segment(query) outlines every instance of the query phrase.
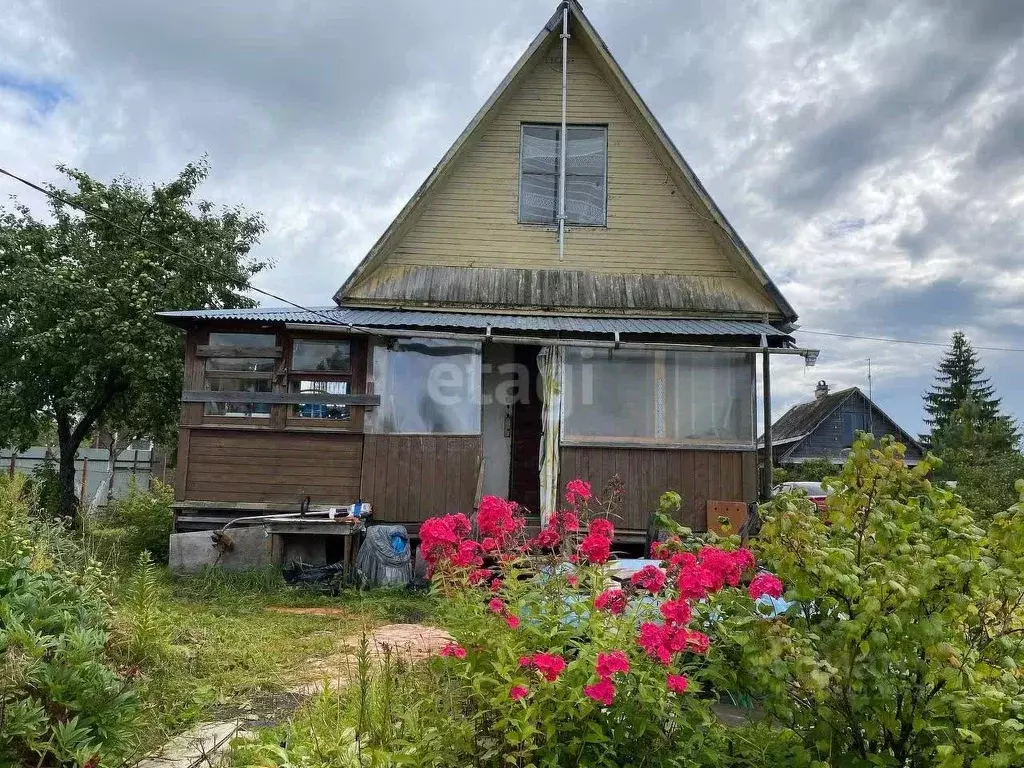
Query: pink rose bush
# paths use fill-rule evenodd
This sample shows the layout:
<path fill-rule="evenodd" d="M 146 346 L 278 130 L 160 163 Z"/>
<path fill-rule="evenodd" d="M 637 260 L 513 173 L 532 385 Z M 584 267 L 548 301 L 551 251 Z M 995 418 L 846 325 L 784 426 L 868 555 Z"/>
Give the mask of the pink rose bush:
<path fill-rule="evenodd" d="M 750 551 L 730 544 L 691 546 L 676 536 L 651 548 L 655 564 L 646 565 L 621 584 L 609 578 L 615 528 L 606 506 L 584 481 L 570 481 L 564 494 L 568 508 L 557 511 L 530 533 L 524 514 L 514 503 L 492 497 L 482 499 L 475 523 L 480 541 L 470 535 L 473 527 L 463 514 L 426 520 L 420 531 L 423 552 L 431 572 L 433 589 L 441 598 L 443 622 L 455 640 L 438 654 L 449 676 L 461 682 L 462 707 L 493 728 L 490 738 L 505 745 L 518 763 L 555 764 L 557 740 L 543 734 L 599 734 L 618 744 L 635 744 L 645 755 L 668 733 L 676 744 L 690 733 L 695 739 L 713 722 L 707 699 L 694 694 L 707 689 L 717 626 L 734 614 L 759 621 L 753 600 L 782 594 L 782 583 L 770 574 L 755 574 L 756 560 Z M 579 743 L 579 765 L 602 751 L 596 735 L 593 744 Z"/>

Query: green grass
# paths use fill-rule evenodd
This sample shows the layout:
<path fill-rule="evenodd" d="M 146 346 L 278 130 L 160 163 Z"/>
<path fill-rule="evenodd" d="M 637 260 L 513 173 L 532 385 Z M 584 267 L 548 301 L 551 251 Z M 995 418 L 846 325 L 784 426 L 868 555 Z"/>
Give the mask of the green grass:
<path fill-rule="evenodd" d="M 341 639 L 356 637 L 366 628 L 392 622 L 429 621 L 433 603 L 428 595 L 390 590 L 370 591 L 346 590 L 337 596 L 324 596 L 308 589 L 287 586 L 276 569 L 237 574 L 209 571 L 188 577 L 173 577 L 164 570 L 161 575 L 160 608 L 172 647 L 162 666 L 146 679 L 147 718 L 142 739 L 147 746 L 155 746 L 192 724 L 216 717 L 220 713 L 244 710 L 264 693 L 286 691 L 304 681 L 303 667 L 312 660 L 338 652 Z M 269 608 L 329 608 L 343 613 L 328 616 L 275 612 Z"/>

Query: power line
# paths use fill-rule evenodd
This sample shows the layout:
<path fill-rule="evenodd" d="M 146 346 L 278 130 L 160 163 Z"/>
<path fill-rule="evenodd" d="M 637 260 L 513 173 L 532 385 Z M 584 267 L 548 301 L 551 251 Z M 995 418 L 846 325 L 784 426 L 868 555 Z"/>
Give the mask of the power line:
<path fill-rule="evenodd" d="M 57 192 L 43 187 L 0 167 L 0 173 L 9 177 L 63 204 L 76 209 L 130 235 L 191 263 L 206 269 L 248 289 L 323 319 L 332 325 L 349 326 L 317 310 L 309 308 L 266 290 L 254 286 L 249 281 L 230 274 L 212 265 L 205 263 L 134 231 L 78 203 L 73 202 Z M 871 336 L 798 328 L 796 332 L 823 336 L 890 343 L 938 347 L 947 347 L 947 342 L 940 342 Z M 975 350 L 1024 353 L 1024 348 L 1014 348 L 974 345 Z"/>
<path fill-rule="evenodd" d="M 0 173 L 9 177 L 65 205 L 78 210 L 130 235 L 191 263 L 206 269 L 230 281 L 241 285 L 250 290 L 321 318 L 334 325 L 346 325 L 329 316 L 318 311 L 304 306 L 271 292 L 253 286 L 249 281 L 194 258 L 132 230 L 78 203 L 71 201 L 53 190 L 41 186 L 0 167 Z"/>
<path fill-rule="evenodd" d="M 949 342 L 939 342 L 923 340 L 913 340 L 839 333 L 838 332 L 820 331 L 799 328 L 793 333 L 802 333 L 860 340 L 877 341 L 881 342 L 939 347 L 947 347 Z M 1024 348 L 1016 348 L 972 345 L 973 349 L 988 351 L 1024 353 Z"/>

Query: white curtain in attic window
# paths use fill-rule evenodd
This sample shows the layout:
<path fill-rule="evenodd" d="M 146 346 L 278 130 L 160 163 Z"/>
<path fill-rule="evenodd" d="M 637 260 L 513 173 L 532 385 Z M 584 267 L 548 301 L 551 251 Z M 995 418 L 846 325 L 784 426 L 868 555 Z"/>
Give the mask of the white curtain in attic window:
<path fill-rule="evenodd" d="M 566 223 L 580 225 L 604 225 L 606 218 L 606 183 L 607 129 L 602 127 L 569 126 L 566 153 Z M 522 223 L 557 224 L 560 147 L 559 142 L 560 127 L 545 125 L 524 125 L 522 129 L 519 219 Z"/>

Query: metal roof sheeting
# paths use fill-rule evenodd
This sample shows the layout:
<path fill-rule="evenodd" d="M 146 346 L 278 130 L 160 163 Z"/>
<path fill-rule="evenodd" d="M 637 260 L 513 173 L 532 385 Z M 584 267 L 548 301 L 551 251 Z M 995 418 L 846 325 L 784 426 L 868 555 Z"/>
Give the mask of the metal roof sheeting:
<path fill-rule="evenodd" d="M 539 331 L 550 332 L 658 334 L 706 336 L 760 336 L 785 337 L 789 334 L 760 321 L 702 319 L 562 316 L 443 312 L 412 310 L 386 310 L 330 307 L 317 307 L 306 310 L 279 308 L 227 309 L 163 312 L 158 315 L 170 321 L 195 320 L 223 320 L 278 323 L 327 325 L 329 321 L 348 326 L 391 328 L 452 328 L 482 330 L 489 328 L 499 331 Z"/>

